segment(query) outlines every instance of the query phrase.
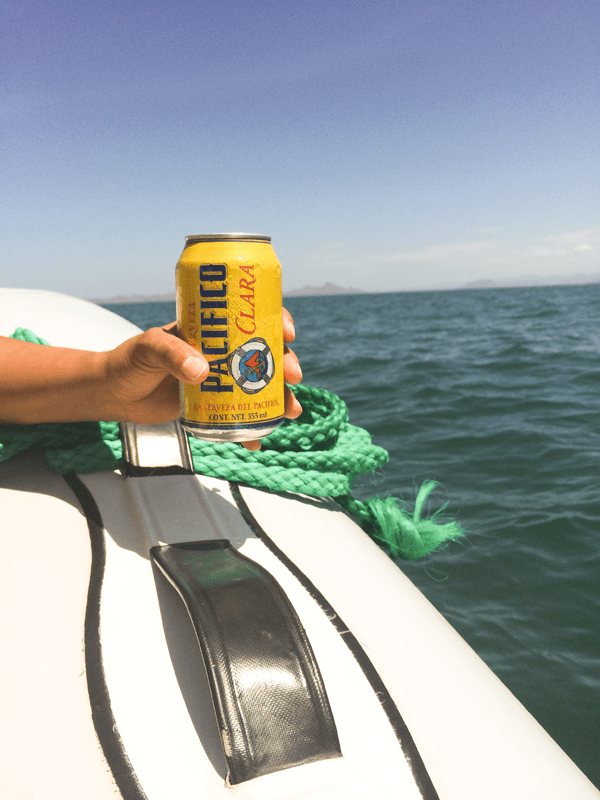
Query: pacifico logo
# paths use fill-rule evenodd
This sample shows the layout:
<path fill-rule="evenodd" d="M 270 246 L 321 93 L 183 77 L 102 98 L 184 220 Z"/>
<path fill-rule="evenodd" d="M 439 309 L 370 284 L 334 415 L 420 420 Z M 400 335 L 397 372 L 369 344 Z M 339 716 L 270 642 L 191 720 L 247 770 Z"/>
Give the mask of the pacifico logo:
<path fill-rule="evenodd" d="M 229 293 L 227 264 L 210 264 L 201 264 L 199 269 L 200 321 L 201 352 L 209 358 L 209 373 L 201 387 L 201 392 L 222 393 L 232 393 L 235 383 L 244 393 L 253 394 L 259 392 L 269 384 L 275 372 L 275 365 L 272 353 L 265 339 L 258 337 L 250 339 L 234 350 L 228 350 L 232 345 L 230 334 L 236 332 L 229 327 Z M 240 278 L 238 289 L 249 293 L 238 295 L 244 302 L 244 308 L 234 322 L 241 333 L 250 334 L 256 330 L 254 303 L 254 265 L 243 265 L 239 268 L 249 277 Z"/>
<path fill-rule="evenodd" d="M 256 337 L 237 348 L 235 352 L 230 356 L 230 372 L 236 383 L 245 393 L 254 394 L 262 390 L 271 380 L 275 371 L 274 359 L 268 344 L 264 339 Z"/>

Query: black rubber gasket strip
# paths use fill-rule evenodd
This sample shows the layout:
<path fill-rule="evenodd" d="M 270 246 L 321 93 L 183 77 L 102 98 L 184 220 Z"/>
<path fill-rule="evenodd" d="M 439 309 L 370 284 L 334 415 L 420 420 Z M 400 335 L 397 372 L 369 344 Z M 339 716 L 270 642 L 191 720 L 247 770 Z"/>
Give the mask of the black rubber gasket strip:
<path fill-rule="evenodd" d="M 101 593 L 106 563 L 106 548 L 103 521 L 94 497 L 78 476 L 72 473 L 63 476 L 79 502 L 87 521 L 90 538 L 92 558 L 84 628 L 84 637 L 86 672 L 93 724 L 100 744 L 123 800 L 148 800 L 140 784 L 128 757 L 113 714 L 103 666 L 100 632 L 100 611 Z"/>
<path fill-rule="evenodd" d="M 229 482 L 233 497 L 242 516 L 253 532 L 278 559 L 283 563 L 305 588 L 325 613 L 357 661 L 376 695 L 392 727 L 411 770 L 414 780 L 424 800 L 440 800 L 437 792 L 413 738 L 399 710 L 373 664 L 354 635 L 350 631 L 325 597 L 310 580 L 272 540 L 254 517 L 242 495 L 238 483 Z"/>

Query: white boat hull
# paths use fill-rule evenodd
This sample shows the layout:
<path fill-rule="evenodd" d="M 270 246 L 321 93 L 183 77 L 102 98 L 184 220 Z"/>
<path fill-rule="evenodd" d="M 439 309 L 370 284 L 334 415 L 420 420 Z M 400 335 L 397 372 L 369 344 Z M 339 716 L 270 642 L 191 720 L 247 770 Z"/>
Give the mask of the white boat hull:
<path fill-rule="evenodd" d="M 50 471 L 40 454 L 26 453 L 0 465 L 1 544 L 1 633 L 4 644 L 1 663 L 0 796 L 16 800 L 104 800 L 108 798 L 170 800 L 174 797 L 222 798 L 405 798 L 417 800 L 517 800 L 599 800 L 599 792 L 389 558 L 364 533 L 332 500 L 278 495 L 196 475 L 150 475 L 130 478 L 115 470 L 64 478 Z M 151 547 L 222 539 L 273 577 L 294 607 L 318 663 L 339 738 L 341 756 L 303 764 L 235 784 L 227 782 L 227 764 L 202 655 L 189 617 L 179 595 L 151 561 Z M 56 295 L 0 290 L 0 334 L 9 335 L 16 326 L 28 327 L 54 344 L 104 350 L 136 332 L 136 328 L 96 306 Z"/>

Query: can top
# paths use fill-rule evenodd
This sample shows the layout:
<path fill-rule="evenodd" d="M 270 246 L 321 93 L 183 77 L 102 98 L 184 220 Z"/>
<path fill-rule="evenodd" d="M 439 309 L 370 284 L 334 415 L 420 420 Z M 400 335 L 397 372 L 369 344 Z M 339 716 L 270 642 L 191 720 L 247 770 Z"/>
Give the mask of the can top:
<path fill-rule="evenodd" d="M 261 241 L 271 243 L 271 237 L 257 234 L 243 233 L 236 232 L 234 233 L 226 233 L 206 234 L 192 235 L 186 236 L 186 243 L 189 244 L 200 242 L 238 241 Z"/>

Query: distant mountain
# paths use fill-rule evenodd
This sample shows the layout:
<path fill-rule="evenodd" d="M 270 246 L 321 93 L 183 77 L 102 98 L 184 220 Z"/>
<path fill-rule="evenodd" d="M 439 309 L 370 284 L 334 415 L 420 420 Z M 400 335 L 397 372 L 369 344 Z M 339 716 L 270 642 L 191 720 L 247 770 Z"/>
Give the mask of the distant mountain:
<path fill-rule="evenodd" d="M 175 302 L 176 297 L 174 292 L 164 294 L 143 296 L 142 295 L 124 296 L 121 295 L 102 299 L 91 299 L 91 302 L 99 304 L 115 304 L 135 303 L 158 302 Z"/>
<path fill-rule="evenodd" d="M 519 278 L 506 278 L 495 281 L 487 279 L 482 279 L 467 283 L 459 287 L 454 288 L 467 289 L 508 288 L 519 288 L 553 286 L 582 285 L 586 285 L 600 282 L 600 273 L 589 274 L 579 273 L 571 275 L 553 275 L 540 277 L 532 275 L 525 275 Z"/>
<path fill-rule="evenodd" d="M 301 296 L 335 295 L 350 294 L 359 294 L 364 293 L 364 290 L 351 287 L 349 288 L 341 287 L 328 282 L 320 287 L 314 287 L 310 285 L 307 285 L 300 289 L 282 292 L 285 297 Z"/>
<path fill-rule="evenodd" d="M 600 273 L 593 274 L 585 273 L 577 273 L 570 275 L 551 275 L 542 277 L 526 275 L 521 278 L 506 280 L 497 284 L 498 286 L 514 288 L 525 287 L 548 286 L 587 285 L 600 282 Z"/>
<path fill-rule="evenodd" d="M 493 280 L 483 279 L 472 282 L 463 285 L 461 288 L 466 289 L 474 289 L 495 288 L 498 286 Z"/>

